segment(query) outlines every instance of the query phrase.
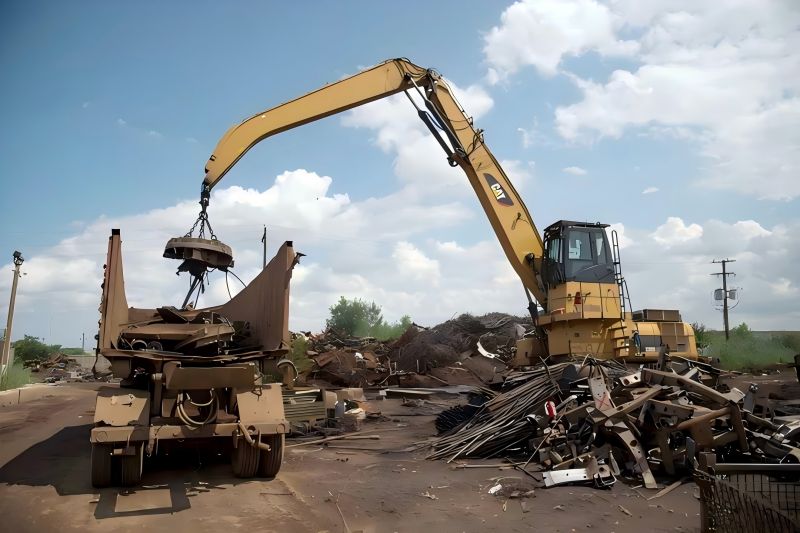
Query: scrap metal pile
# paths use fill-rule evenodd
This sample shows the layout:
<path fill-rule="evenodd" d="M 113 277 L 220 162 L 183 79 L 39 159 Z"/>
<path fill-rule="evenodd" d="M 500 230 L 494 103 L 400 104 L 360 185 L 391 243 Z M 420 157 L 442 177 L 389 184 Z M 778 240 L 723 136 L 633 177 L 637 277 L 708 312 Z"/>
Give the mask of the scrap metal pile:
<path fill-rule="evenodd" d="M 33 372 L 40 374 L 42 381 L 49 383 L 53 383 L 64 380 L 75 381 L 80 381 L 95 380 L 96 376 L 88 369 L 82 367 L 75 358 L 63 353 L 55 353 L 43 360 L 35 359 L 24 362 L 24 367 L 29 369 Z"/>
<path fill-rule="evenodd" d="M 337 386 L 354 387 L 389 385 L 420 387 L 462 384 L 483 385 L 496 381 L 507 367 L 506 363 L 513 355 L 515 343 L 530 326 L 530 318 L 522 318 L 500 313 L 491 313 L 480 317 L 464 314 L 431 328 L 412 325 L 395 341 L 379 341 L 371 337 L 351 337 L 330 329 L 318 335 L 304 334 L 308 347 L 307 355 L 314 361 L 314 365 L 307 375 L 307 379 L 323 381 Z"/>
<path fill-rule="evenodd" d="M 156 314 L 143 321 L 128 325 L 120 334 L 119 345 L 132 350 L 168 351 L 175 354 L 216 355 L 233 351 L 244 352 L 254 349 L 246 344 L 249 339 L 249 323 L 232 322 L 225 316 L 212 310 L 179 309 L 170 306 L 156 308 Z"/>
<path fill-rule="evenodd" d="M 387 355 L 388 343 L 380 342 L 371 337 L 349 337 L 329 328 L 325 332 L 315 335 L 308 333 L 303 334 L 307 348 L 306 355 L 313 360 L 314 366 L 302 377 L 307 381 L 312 380 L 345 387 L 361 387 L 384 380 L 389 371 Z"/>
<path fill-rule="evenodd" d="M 44 369 L 70 369 L 77 368 L 80 366 L 75 359 L 63 353 L 55 353 L 50 355 L 47 359 L 36 359 L 24 361 L 23 366 L 30 369 L 34 372 L 38 372 Z"/>
<path fill-rule="evenodd" d="M 439 367 L 462 362 L 479 355 L 494 360 L 496 364 L 507 363 L 513 356 L 516 343 L 532 325 L 530 317 L 518 317 L 501 313 L 491 313 L 481 316 L 475 316 L 464 314 L 428 329 L 413 328 L 406 332 L 391 348 L 390 356 L 400 369 L 408 371 Z"/>
<path fill-rule="evenodd" d="M 717 372 L 709 366 L 681 360 L 662 366 L 663 370 L 645 367 L 632 374 L 619 364 L 588 359 L 581 364 L 565 363 L 509 374 L 504 385 L 506 389 L 475 410 L 475 414 L 424 445 L 431 447 L 429 459 L 506 458 L 517 468 L 541 477 L 546 486 L 578 482 L 592 483 L 599 487 L 609 486 L 619 475 L 638 476 L 647 488 L 657 488 L 654 472 L 671 476 L 691 469 L 699 452 L 714 451 L 720 460 L 742 463 L 771 463 L 800 462 L 800 420 L 796 417 L 770 420 L 754 415 L 756 386 L 744 393 L 735 388 L 717 387 Z M 447 419 L 452 413 L 445 412 L 439 422 L 440 429 L 448 426 Z"/>

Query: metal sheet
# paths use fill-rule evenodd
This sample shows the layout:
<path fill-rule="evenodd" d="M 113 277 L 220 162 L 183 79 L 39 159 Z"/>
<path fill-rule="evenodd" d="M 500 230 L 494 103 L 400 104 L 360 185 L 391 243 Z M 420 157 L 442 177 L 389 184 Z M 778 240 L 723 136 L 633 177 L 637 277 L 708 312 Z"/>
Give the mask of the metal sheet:
<path fill-rule="evenodd" d="M 248 363 L 227 365 L 222 367 L 181 367 L 179 363 L 172 362 L 164 364 L 165 383 L 167 390 L 188 390 L 234 388 L 245 390 L 253 388 L 256 377 L 255 365 Z"/>
<path fill-rule="evenodd" d="M 149 392 L 145 390 L 117 388 L 107 388 L 98 391 L 94 419 L 95 424 L 106 424 L 112 426 L 147 426 L 149 418 Z"/>
<path fill-rule="evenodd" d="M 274 424 L 287 424 L 283 405 L 280 384 L 270 384 L 261 386 L 254 391 L 236 391 L 236 396 L 239 414 L 239 418 L 245 426 L 261 423 Z"/>
<path fill-rule="evenodd" d="M 289 288 L 293 268 L 296 263 L 296 256 L 291 241 L 286 241 L 266 267 L 252 282 L 228 302 L 217 309 L 219 313 L 232 321 L 249 321 L 253 336 L 260 344 L 263 350 L 288 349 L 290 342 L 288 330 Z"/>

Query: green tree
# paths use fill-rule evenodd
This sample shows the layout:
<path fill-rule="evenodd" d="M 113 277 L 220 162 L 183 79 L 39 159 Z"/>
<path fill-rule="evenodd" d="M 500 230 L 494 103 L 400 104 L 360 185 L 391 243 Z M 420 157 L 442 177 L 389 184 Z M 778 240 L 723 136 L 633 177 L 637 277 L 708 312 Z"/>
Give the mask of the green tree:
<path fill-rule="evenodd" d="M 730 332 L 731 336 L 743 339 L 748 339 L 753 337 L 753 332 L 745 322 L 742 322 L 741 324 L 731 329 Z"/>
<path fill-rule="evenodd" d="M 38 359 L 41 360 L 46 359 L 52 354 L 61 351 L 61 345 L 48 345 L 40 341 L 39 337 L 24 335 L 24 338 L 13 343 L 15 360 L 26 361 Z"/>
<path fill-rule="evenodd" d="M 778 335 L 777 340 L 783 345 L 792 350 L 796 353 L 800 353 L 800 332 L 785 332 Z"/>
<path fill-rule="evenodd" d="M 326 326 L 346 335 L 363 337 L 368 336 L 383 340 L 395 338 L 402 334 L 412 323 L 411 318 L 407 315 L 403 316 L 399 322 L 392 324 L 385 321 L 382 315 L 381 307 L 374 302 L 368 302 L 359 298 L 349 299 L 341 296 L 337 303 L 330 307 L 330 317 L 326 322 Z"/>
<path fill-rule="evenodd" d="M 710 345 L 711 338 L 707 329 L 705 325 L 701 323 L 695 322 L 691 324 L 691 325 L 695 333 L 695 338 L 697 347 L 700 351 Z"/>
<path fill-rule="evenodd" d="M 411 316 L 407 315 L 404 315 L 399 322 L 393 324 L 389 323 L 384 323 L 372 329 L 370 336 L 374 337 L 379 340 L 386 340 L 395 339 L 402 335 L 412 324 Z"/>
<path fill-rule="evenodd" d="M 326 322 L 326 326 L 347 335 L 354 336 L 367 336 L 372 328 L 383 323 L 383 318 L 381 312 L 381 308 L 373 302 L 367 302 L 358 298 L 350 300 L 341 295 L 337 303 L 329 308 L 330 317 Z"/>

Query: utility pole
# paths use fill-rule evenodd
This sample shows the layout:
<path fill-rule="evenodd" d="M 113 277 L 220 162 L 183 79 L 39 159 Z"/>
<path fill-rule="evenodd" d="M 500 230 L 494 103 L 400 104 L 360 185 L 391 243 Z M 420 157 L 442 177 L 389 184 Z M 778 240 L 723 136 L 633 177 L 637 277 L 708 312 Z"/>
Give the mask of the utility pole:
<path fill-rule="evenodd" d="M 735 262 L 735 260 L 727 259 L 721 260 L 713 260 L 712 264 L 722 264 L 722 272 L 714 273 L 710 275 L 722 276 L 723 292 L 723 313 L 725 336 L 727 341 L 729 338 L 729 320 L 728 311 L 729 313 L 728 299 L 727 280 L 728 276 L 735 276 L 735 273 L 731 272 L 727 272 L 726 267 L 727 263 Z"/>
<path fill-rule="evenodd" d="M 85 333 L 86 332 L 82 333 L 82 352 L 85 352 Z"/>
<path fill-rule="evenodd" d="M 267 234 L 266 227 L 264 224 L 263 231 L 263 235 L 261 241 L 263 245 L 263 262 L 262 269 L 266 267 L 267 261 Z"/>
<path fill-rule="evenodd" d="M 2 354 L 0 360 L 5 365 L 4 369 L 6 369 L 14 362 L 10 360 L 10 346 L 14 307 L 18 280 L 20 276 L 20 268 L 24 260 L 23 255 L 18 251 L 13 252 L 13 261 L 15 266 L 9 305 L 5 337 Z"/>

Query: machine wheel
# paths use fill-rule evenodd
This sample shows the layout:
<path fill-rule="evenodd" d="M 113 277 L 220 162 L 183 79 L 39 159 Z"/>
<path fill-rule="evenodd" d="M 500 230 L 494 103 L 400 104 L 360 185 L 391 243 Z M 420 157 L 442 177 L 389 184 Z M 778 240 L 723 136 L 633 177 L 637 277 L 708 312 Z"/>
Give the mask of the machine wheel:
<path fill-rule="evenodd" d="M 143 469 L 144 451 L 143 443 L 133 444 L 135 451 L 134 455 L 125 455 L 120 457 L 121 465 L 121 485 L 128 487 L 138 485 L 141 481 Z"/>
<path fill-rule="evenodd" d="M 262 436 L 262 442 L 269 445 L 272 449 L 268 452 L 263 450 L 259 450 L 260 456 L 258 471 L 259 476 L 264 477 L 275 477 L 279 471 L 282 463 L 285 438 L 283 434 Z"/>
<path fill-rule="evenodd" d="M 91 448 L 91 481 L 93 486 L 97 488 L 107 487 L 111 485 L 112 477 L 112 459 L 113 447 L 109 445 L 105 444 L 92 443 Z"/>
<path fill-rule="evenodd" d="M 237 445 L 232 452 L 232 469 L 234 476 L 242 478 L 249 478 L 255 476 L 258 469 L 259 457 L 260 449 L 247 443 L 244 438 L 239 438 Z"/>

